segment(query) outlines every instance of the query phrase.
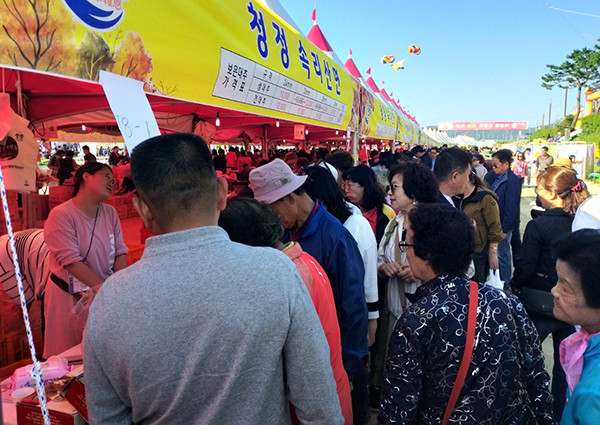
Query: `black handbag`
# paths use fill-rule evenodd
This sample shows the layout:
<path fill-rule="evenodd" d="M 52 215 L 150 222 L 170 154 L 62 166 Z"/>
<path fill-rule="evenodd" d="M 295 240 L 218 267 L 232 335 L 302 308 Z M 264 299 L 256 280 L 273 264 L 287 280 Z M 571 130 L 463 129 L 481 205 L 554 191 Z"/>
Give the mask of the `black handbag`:
<path fill-rule="evenodd" d="M 524 286 L 521 290 L 519 297 L 520 300 L 529 315 L 542 316 L 551 318 L 555 318 L 553 312 L 554 302 L 554 298 L 550 292 Z"/>

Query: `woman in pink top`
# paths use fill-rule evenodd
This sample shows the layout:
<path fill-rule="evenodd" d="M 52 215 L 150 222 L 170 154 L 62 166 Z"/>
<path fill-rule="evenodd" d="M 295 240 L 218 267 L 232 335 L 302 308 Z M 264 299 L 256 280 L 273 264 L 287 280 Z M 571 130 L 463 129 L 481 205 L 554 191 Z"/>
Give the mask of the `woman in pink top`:
<path fill-rule="evenodd" d="M 252 199 L 238 197 L 229 199 L 226 208 L 221 212 L 218 225 L 225 230 L 233 241 L 252 246 L 263 246 L 276 248 L 284 252 L 295 264 L 299 273 L 306 285 L 324 330 L 330 349 L 330 359 L 341 408 L 346 425 L 353 424 L 352 405 L 348 377 L 343 367 L 341 351 L 341 339 L 333 295 L 329 280 L 323 269 L 314 258 L 302 250 L 301 246 L 296 242 L 292 242 L 286 245 L 282 244 L 283 229 L 280 218 L 265 204 Z M 292 409 L 292 421 L 295 425 L 299 423 Z"/>
<path fill-rule="evenodd" d="M 526 160 L 523 152 L 516 152 L 516 159 L 513 165 L 513 171 L 518 178 L 522 185 L 525 179 L 528 175 L 528 164 Z"/>
<path fill-rule="evenodd" d="M 56 355 L 81 342 L 87 316 L 87 309 L 99 287 L 109 275 L 126 267 L 127 248 L 124 243 L 119 219 L 114 207 L 103 203 L 111 194 L 114 188 L 114 182 L 112 170 L 108 165 L 96 162 L 90 162 L 78 169 L 75 175 L 74 197 L 53 209 L 50 213 L 44 227 L 44 237 L 49 250 L 50 278 L 46 286 L 44 305 L 45 328 L 44 349 L 44 357 Z"/>

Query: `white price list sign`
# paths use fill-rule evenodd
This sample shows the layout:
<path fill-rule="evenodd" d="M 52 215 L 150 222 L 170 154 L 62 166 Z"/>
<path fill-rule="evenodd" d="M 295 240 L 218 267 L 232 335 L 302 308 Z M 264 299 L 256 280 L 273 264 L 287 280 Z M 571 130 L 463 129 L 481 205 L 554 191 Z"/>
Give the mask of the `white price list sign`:
<path fill-rule="evenodd" d="M 219 74 L 213 90 L 213 96 L 263 108 L 287 113 L 328 123 L 340 125 L 346 113 L 346 105 L 339 101 L 292 79 L 228 50 L 221 48 L 221 57 Z"/>
<path fill-rule="evenodd" d="M 143 82 L 100 70 L 99 81 L 103 88 L 120 131 L 124 139 L 128 152 L 131 153 L 136 145 L 149 138 L 157 136 L 161 134 L 157 123 L 143 88 Z"/>
<path fill-rule="evenodd" d="M 374 135 L 376 137 L 392 138 L 394 135 L 396 130 L 395 127 L 392 127 L 388 125 L 384 124 L 378 122 L 376 128 Z"/>

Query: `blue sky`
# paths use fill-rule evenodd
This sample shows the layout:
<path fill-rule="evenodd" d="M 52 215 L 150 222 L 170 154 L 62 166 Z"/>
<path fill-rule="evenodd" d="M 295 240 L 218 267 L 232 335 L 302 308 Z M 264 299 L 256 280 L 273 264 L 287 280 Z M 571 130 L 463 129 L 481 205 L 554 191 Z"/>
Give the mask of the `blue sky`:
<path fill-rule="evenodd" d="M 362 74 L 371 66 L 373 79 L 380 86 L 383 79 L 387 91 L 415 116 L 422 126 L 437 125 L 437 121 L 528 121 L 530 127 L 540 126 L 543 113 L 547 125 L 550 102 L 553 122 L 563 117 L 564 107 L 564 89 L 546 90 L 541 87 L 541 76 L 547 72 L 546 64 L 560 65 L 574 49 L 593 46 L 600 37 L 600 0 L 435 0 L 397 1 L 319 0 L 313 1 L 279 0 L 305 36 L 311 28 L 311 12 L 316 6 L 318 23 L 337 55 L 344 63 L 352 47 L 354 61 Z M 405 69 L 397 72 L 380 63 L 380 56 L 393 54 L 397 60 L 405 59 Z M 568 90 L 567 114 L 575 108 L 575 90 Z M 420 45 L 422 52 L 418 57 L 407 53 L 408 44 Z M 560 11 L 554 8 L 598 16 L 596 17 Z"/>

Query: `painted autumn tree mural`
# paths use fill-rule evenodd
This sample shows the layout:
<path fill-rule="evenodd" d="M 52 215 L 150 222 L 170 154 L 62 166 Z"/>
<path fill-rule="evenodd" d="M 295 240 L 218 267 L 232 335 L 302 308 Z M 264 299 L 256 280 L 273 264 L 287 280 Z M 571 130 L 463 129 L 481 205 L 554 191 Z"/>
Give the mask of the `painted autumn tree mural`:
<path fill-rule="evenodd" d="M 68 10 L 60 0 L 0 0 L 0 63 L 78 77 L 94 81 L 98 80 L 100 70 L 105 70 L 144 82 L 144 90 L 151 92 L 160 92 L 153 82 L 151 75 L 153 68 L 152 58 L 139 34 L 131 31 L 123 32 L 118 29 L 105 33 L 87 31 L 78 46 L 75 43 L 76 22 Z M 162 88 L 170 93 L 177 90 L 177 86 Z"/>
<path fill-rule="evenodd" d="M 107 70 L 111 68 L 114 62 L 114 56 L 110 48 L 102 36 L 97 33 L 87 32 L 79 47 L 79 55 L 77 71 L 77 75 L 82 78 L 97 81 L 100 70 Z"/>
<path fill-rule="evenodd" d="M 120 44 L 115 51 L 115 63 L 113 67 L 113 72 L 124 76 L 142 81 L 144 82 L 153 68 L 152 59 L 149 53 L 145 48 L 144 44 L 139 34 L 128 31 Z"/>
<path fill-rule="evenodd" d="M 0 25 L 3 33 L 0 37 L 0 62 L 22 67 L 67 74 L 72 75 L 76 66 L 75 57 L 75 47 L 73 38 L 76 24 L 69 12 L 61 5 L 59 0 L 1 0 L 0 7 Z"/>

